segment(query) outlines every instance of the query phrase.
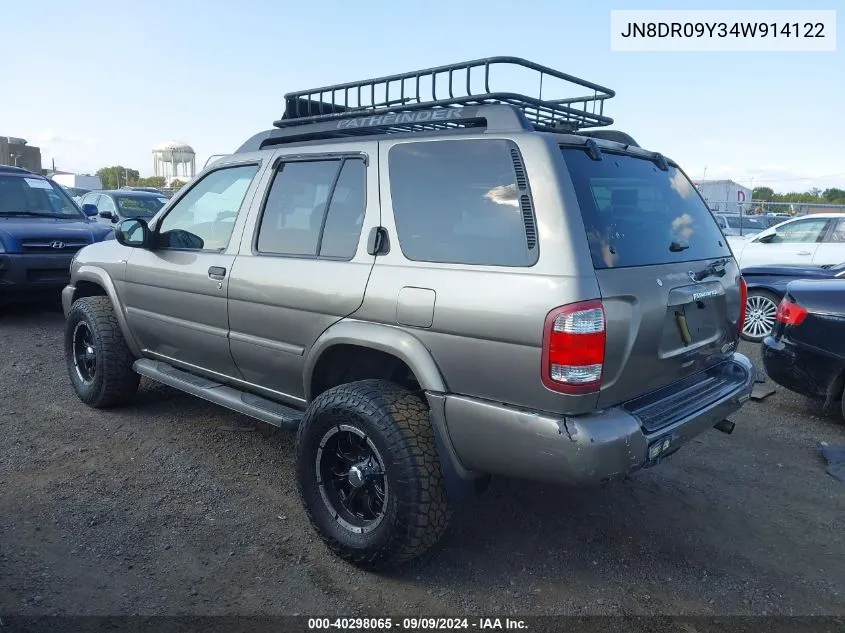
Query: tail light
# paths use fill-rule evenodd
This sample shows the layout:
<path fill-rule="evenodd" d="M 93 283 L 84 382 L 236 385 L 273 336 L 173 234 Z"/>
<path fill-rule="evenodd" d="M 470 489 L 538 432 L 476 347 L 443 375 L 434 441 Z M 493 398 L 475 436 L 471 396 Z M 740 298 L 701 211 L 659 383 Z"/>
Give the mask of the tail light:
<path fill-rule="evenodd" d="M 808 311 L 803 307 L 785 298 L 779 304 L 776 314 L 776 320 L 786 325 L 791 325 L 796 326 L 801 324 L 806 318 Z"/>
<path fill-rule="evenodd" d="M 600 299 L 571 304 L 554 309 L 546 317 L 544 328 L 542 356 L 542 382 L 550 390 L 571 394 L 582 394 L 598 392 L 601 384 L 606 342 L 605 315 Z"/>
<path fill-rule="evenodd" d="M 740 311 L 738 325 L 740 334 L 743 330 L 747 311 L 747 284 L 743 277 L 740 277 Z"/>

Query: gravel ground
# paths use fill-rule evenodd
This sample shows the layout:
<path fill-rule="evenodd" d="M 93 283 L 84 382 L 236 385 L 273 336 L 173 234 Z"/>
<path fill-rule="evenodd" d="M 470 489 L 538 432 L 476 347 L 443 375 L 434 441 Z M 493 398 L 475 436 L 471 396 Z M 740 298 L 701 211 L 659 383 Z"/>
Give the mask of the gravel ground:
<path fill-rule="evenodd" d="M 291 433 L 263 434 L 243 417 L 145 380 L 133 405 L 104 413 L 86 408 L 71 391 L 61 346 L 63 319 L 59 312 L 16 308 L 0 316 L 0 613 L 24 615 L 141 614 L 336 615 L 681 614 L 845 614 L 845 485 L 826 474 L 818 442 L 845 443 L 845 425 L 813 414 L 804 400 L 782 389 L 761 403 L 749 402 L 737 416 L 734 435 L 709 432 L 658 467 L 601 490 L 578 491 L 507 480 L 495 480 L 485 496 L 459 507 L 446 537 L 430 556 L 402 570 L 380 575 L 364 573 L 334 559 L 311 532 L 295 493 Z M 760 363 L 756 348 L 744 346 L 755 362 Z"/>

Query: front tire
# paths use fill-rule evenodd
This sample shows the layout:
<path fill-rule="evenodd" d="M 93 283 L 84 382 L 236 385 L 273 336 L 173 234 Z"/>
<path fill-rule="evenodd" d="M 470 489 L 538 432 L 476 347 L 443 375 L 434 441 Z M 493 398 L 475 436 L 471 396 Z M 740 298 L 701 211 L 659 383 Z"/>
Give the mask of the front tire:
<path fill-rule="evenodd" d="M 107 297 L 95 296 L 80 299 L 73 303 L 67 319 L 65 333 L 65 350 L 67 367 L 73 388 L 80 400 L 92 407 L 99 408 L 121 404 L 129 400 L 137 391 L 140 376 L 131 369 L 134 359 L 126 344 L 111 303 Z"/>
<path fill-rule="evenodd" d="M 438 541 L 448 526 L 450 511 L 427 406 L 422 399 L 396 384 L 382 380 L 364 380 L 334 387 L 319 395 L 308 409 L 297 432 L 297 471 L 299 492 L 311 524 L 328 547 L 341 558 L 364 569 L 379 569 L 396 566 L 420 556 Z"/>
<path fill-rule="evenodd" d="M 758 343 L 771 333 L 775 323 L 777 310 L 780 299 L 774 294 L 765 290 L 751 289 L 748 293 L 746 305 L 746 315 L 741 337 L 747 341 Z"/>

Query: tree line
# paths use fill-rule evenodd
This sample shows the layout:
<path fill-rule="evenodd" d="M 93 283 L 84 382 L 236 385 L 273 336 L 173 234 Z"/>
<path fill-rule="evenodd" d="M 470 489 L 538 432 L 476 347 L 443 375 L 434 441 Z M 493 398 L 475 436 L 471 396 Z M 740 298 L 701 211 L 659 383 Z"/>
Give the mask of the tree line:
<path fill-rule="evenodd" d="M 96 176 L 100 179 L 103 189 L 118 189 L 125 186 L 136 187 L 153 187 L 162 189 L 166 187 L 166 182 L 164 177 L 158 176 L 146 177 L 142 178 L 137 170 L 118 165 L 116 166 L 104 167 L 96 171 Z M 179 180 L 174 180 L 168 188 L 176 190 L 180 189 L 185 183 Z"/>
<path fill-rule="evenodd" d="M 837 188 L 828 188 L 824 190 L 815 188 L 803 193 L 792 192 L 783 194 L 775 193 L 770 187 L 755 187 L 752 192 L 752 198 L 756 201 L 775 202 L 798 203 L 835 204 L 841 204 L 845 205 L 845 190 Z"/>

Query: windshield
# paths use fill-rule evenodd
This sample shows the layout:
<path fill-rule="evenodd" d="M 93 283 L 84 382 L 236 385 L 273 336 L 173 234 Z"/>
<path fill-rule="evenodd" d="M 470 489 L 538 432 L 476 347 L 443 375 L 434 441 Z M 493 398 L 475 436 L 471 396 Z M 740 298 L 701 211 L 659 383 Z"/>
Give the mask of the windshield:
<path fill-rule="evenodd" d="M 79 208 L 62 188 L 49 180 L 34 176 L 28 177 L 0 175 L 0 216 L 23 216 L 68 218 L 77 219 L 85 217 Z"/>
<path fill-rule="evenodd" d="M 574 187 L 587 232 L 594 265 L 597 269 L 663 264 L 727 256 L 731 253 L 710 211 L 688 178 L 677 168 L 669 166 L 668 171 L 663 171 L 652 161 L 627 155 L 604 153 L 601 160 L 594 160 L 581 148 L 562 148 Z"/>
<path fill-rule="evenodd" d="M 162 208 L 166 200 L 160 197 L 120 196 L 115 196 L 114 198 L 119 210 L 121 216 L 127 218 L 150 218 Z"/>

